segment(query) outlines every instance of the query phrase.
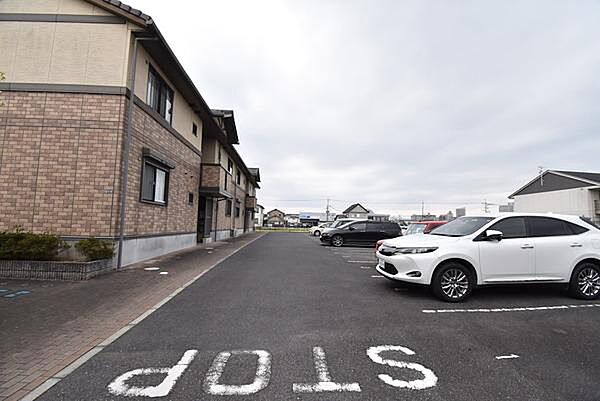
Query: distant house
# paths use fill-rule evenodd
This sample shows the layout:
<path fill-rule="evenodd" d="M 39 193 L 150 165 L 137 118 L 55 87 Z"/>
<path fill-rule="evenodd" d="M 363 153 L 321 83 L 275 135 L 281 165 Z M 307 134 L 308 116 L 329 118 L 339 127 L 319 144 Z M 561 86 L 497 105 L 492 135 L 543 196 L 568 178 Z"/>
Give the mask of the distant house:
<path fill-rule="evenodd" d="M 520 188 L 508 197 L 514 200 L 514 212 L 550 212 L 588 217 L 596 223 L 600 223 L 600 173 L 580 172 L 556 170 L 547 170 Z"/>
<path fill-rule="evenodd" d="M 285 222 L 284 217 L 285 217 L 285 213 L 277 209 L 273 209 L 266 214 L 266 220 L 265 218 L 266 225 L 270 227 L 274 227 L 285 226 Z"/>
<path fill-rule="evenodd" d="M 264 224 L 264 216 L 265 218 L 264 212 L 264 208 L 262 205 L 258 204 L 257 205 L 257 211 L 255 217 L 255 225 L 259 227 L 262 227 Z"/>
<path fill-rule="evenodd" d="M 286 226 L 291 227 L 289 226 L 293 227 L 299 225 L 300 223 L 299 215 L 297 214 L 285 214 L 284 217 L 284 221 Z"/>
<path fill-rule="evenodd" d="M 355 203 L 343 211 L 343 214 L 347 216 L 349 218 L 355 218 L 359 219 L 361 218 L 366 219 L 368 215 L 371 211 L 358 203 Z"/>
<path fill-rule="evenodd" d="M 347 208 L 347 209 L 343 211 L 344 216 L 348 218 L 364 219 L 368 219 L 376 221 L 389 221 L 389 214 L 376 214 L 371 210 L 366 208 L 359 203 L 355 203 Z"/>

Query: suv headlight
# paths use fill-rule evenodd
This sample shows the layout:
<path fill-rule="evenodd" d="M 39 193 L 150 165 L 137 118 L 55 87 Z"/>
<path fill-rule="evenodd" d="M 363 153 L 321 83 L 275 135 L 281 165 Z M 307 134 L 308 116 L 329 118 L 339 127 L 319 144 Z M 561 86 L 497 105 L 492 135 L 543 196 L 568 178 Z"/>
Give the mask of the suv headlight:
<path fill-rule="evenodd" d="M 429 253 L 433 252 L 439 248 L 437 247 L 409 247 L 407 248 L 396 248 L 392 250 L 392 254 L 418 254 Z"/>

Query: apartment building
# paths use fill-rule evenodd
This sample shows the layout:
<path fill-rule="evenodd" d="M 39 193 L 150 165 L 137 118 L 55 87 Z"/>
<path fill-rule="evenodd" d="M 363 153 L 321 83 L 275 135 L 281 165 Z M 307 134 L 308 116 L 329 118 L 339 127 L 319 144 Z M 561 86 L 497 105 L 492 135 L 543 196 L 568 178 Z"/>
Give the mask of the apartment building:
<path fill-rule="evenodd" d="M 254 229 L 253 215 L 260 178 L 258 169 L 248 169 L 233 146 L 239 143 L 232 112 L 211 110 L 164 39 L 151 17 L 116 0 L 0 0 L 0 70 L 6 74 L 6 80 L 0 84 L 0 178 L 0 230 L 8 230 L 17 226 L 36 232 L 53 232 L 70 241 L 92 236 L 113 240 L 119 244 L 119 265 L 124 265 L 195 245 L 199 241 L 220 239 Z M 226 170 L 217 174 L 227 182 L 215 186 L 213 165 L 222 163 Z M 206 191 L 213 186 L 219 189 L 215 192 Z"/>

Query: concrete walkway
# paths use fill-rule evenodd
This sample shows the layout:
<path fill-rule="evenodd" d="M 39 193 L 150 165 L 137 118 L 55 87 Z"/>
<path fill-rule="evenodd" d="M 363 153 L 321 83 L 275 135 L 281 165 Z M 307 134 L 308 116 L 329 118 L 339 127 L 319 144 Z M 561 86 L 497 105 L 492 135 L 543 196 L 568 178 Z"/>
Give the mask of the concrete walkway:
<path fill-rule="evenodd" d="M 133 265 L 121 271 L 98 277 L 86 282 L 63 282 L 0 280 L 0 287 L 14 292 L 27 291 L 31 293 L 11 298 L 0 297 L 0 401 L 11 401 L 20 399 L 83 355 L 177 290 L 241 248 L 263 234 L 252 233 L 237 238 L 196 247 Z"/>

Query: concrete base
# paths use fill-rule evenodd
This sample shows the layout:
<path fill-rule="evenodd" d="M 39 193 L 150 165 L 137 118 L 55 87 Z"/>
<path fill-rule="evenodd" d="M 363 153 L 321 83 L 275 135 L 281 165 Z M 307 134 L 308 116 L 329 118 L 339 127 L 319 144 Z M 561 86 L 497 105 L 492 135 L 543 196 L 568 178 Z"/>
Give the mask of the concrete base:
<path fill-rule="evenodd" d="M 189 234 L 174 235 L 151 237 L 145 237 L 130 239 L 125 239 L 123 245 L 122 266 L 124 266 L 179 250 L 194 246 L 198 243 L 196 242 L 197 234 L 193 233 Z"/>

